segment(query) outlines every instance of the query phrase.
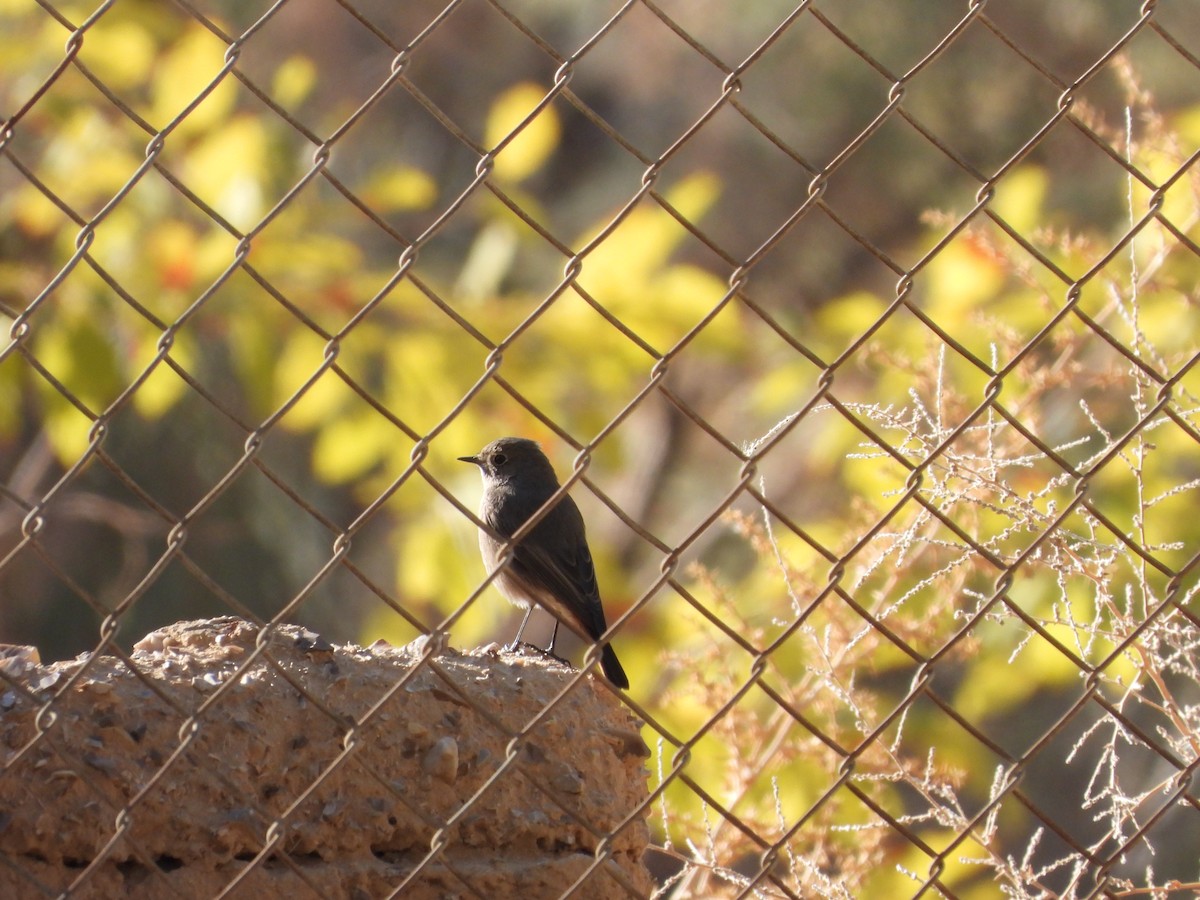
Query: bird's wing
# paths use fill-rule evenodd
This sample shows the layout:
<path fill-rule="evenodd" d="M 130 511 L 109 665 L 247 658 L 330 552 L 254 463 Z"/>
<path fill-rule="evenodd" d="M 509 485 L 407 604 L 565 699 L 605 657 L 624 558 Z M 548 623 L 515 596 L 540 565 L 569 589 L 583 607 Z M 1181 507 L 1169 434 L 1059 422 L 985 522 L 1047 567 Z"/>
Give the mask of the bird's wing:
<path fill-rule="evenodd" d="M 573 500 L 566 495 L 515 549 L 512 563 L 522 575 L 545 589 L 576 614 L 577 622 L 591 638 L 598 638 L 606 629 L 592 557 L 587 546 L 582 518 Z"/>

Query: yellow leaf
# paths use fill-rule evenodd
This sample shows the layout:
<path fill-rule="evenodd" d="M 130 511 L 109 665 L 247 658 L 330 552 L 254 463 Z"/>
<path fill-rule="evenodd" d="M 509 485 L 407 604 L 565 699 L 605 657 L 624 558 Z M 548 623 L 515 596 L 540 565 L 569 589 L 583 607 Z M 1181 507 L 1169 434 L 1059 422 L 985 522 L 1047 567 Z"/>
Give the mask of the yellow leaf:
<path fill-rule="evenodd" d="M 261 120 L 245 116 L 222 124 L 204 138 L 188 153 L 182 177 L 194 191 L 237 227 L 248 230 L 256 224 L 266 210 L 261 181 L 266 174 L 267 140 Z"/>
<path fill-rule="evenodd" d="M 1043 203 L 1048 187 L 1048 178 L 1044 169 L 1033 165 L 1025 165 L 1002 177 L 997 186 L 996 194 L 990 205 L 994 211 L 1018 232 L 1027 233 L 1040 225 Z"/>
<path fill-rule="evenodd" d="M 988 859 L 990 851 L 971 837 L 960 844 L 954 852 L 944 856 L 939 864 L 943 867 L 939 880 L 954 892 L 954 896 L 967 900 L 973 900 L 998 896 L 991 869 L 982 860 Z M 900 855 L 889 865 L 878 865 L 857 895 L 873 897 L 906 897 L 915 895 L 918 883 L 909 873 L 922 877 L 930 873 L 932 862 L 928 852 L 911 843 L 904 843 L 899 845 Z M 930 829 L 920 832 L 923 844 L 938 851 L 961 836 L 953 830 L 938 831 Z"/>
<path fill-rule="evenodd" d="M 184 292 L 193 285 L 195 278 L 197 243 L 196 235 L 191 226 L 178 220 L 164 220 L 159 222 L 152 232 L 145 239 L 146 259 L 153 260 L 159 288 Z"/>
<path fill-rule="evenodd" d="M 560 119 L 552 106 L 547 106 L 514 137 L 496 157 L 494 173 L 498 178 L 519 182 L 540 168 L 558 144 L 561 131 Z M 545 97 L 546 91 L 534 83 L 522 82 L 502 93 L 493 104 L 487 118 L 484 142 L 486 147 L 495 148 L 511 134 Z"/>
<path fill-rule="evenodd" d="M 367 408 L 333 418 L 318 431 L 313 450 L 313 472 L 320 480 L 330 485 L 349 482 L 363 475 L 375 466 L 395 444 L 397 433 L 395 427 L 372 409 Z M 335 376 L 326 375 L 317 384 L 328 380 L 336 380 Z"/>
<path fill-rule="evenodd" d="M 1171 124 L 1172 130 L 1176 131 L 1185 146 L 1194 146 L 1200 143 L 1200 103 L 1186 108 L 1174 116 Z"/>
<path fill-rule="evenodd" d="M 74 465 L 85 452 L 90 443 L 89 435 L 93 422 L 83 415 L 73 406 L 60 396 L 56 394 L 47 400 L 43 420 L 44 429 L 51 448 L 61 463 L 67 467 Z"/>
<path fill-rule="evenodd" d="M 630 212 L 617 228 L 587 256 L 579 283 L 656 350 L 664 351 L 674 345 L 718 303 L 727 290 L 727 284 L 703 269 L 685 264 L 671 264 L 670 256 L 688 234 L 671 215 L 649 200 Z M 685 178 L 664 194 L 668 202 L 691 220 L 699 219 L 719 194 L 719 180 L 704 171 Z M 703 332 L 703 341 L 718 341 L 723 349 L 740 346 L 742 334 L 738 318 L 723 313 L 724 319 Z M 578 323 L 585 328 L 592 328 L 594 312 L 578 307 Z"/>
<path fill-rule="evenodd" d="M 1194 222 L 1197 211 L 1197 199 L 1194 184 L 1183 178 L 1167 190 L 1163 198 L 1161 213 L 1165 218 L 1181 226 L 1189 222 Z M 1148 161 L 1142 171 L 1148 171 L 1151 177 L 1162 183 L 1173 176 L 1177 170 L 1179 161 L 1173 154 L 1163 154 L 1145 153 Z M 1139 185 L 1142 201 L 1135 209 L 1135 214 L 1140 217 L 1149 207 L 1149 194 Z"/>
<path fill-rule="evenodd" d="M 152 125 L 161 129 L 176 117 L 204 91 L 224 67 L 225 45 L 208 31 L 197 25 L 193 27 L 162 57 L 153 75 L 151 107 L 145 114 Z M 186 118 L 174 132 L 174 136 L 204 133 L 221 124 L 229 115 L 236 101 L 235 79 L 228 75 Z"/>
<path fill-rule="evenodd" d="M 288 397 L 311 377 L 324 359 L 324 341 L 307 329 L 297 329 L 290 334 L 274 365 L 275 395 L 272 402 L 279 403 Z M 337 377 L 326 374 L 309 387 L 298 402 L 288 413 L 284 421 L 286 427 L 299 431 L 315 428 L 323 422 L 336 420 L 343 406 L 344 394 L 337 388 L 345 389 Z"/>
<path fill-rule="evenodd" d="M 363 190 L 363 199 L 374 209 L 381 212 L 426 209 L 437 199 L 437 183 L 426 173 L 414 167 L 397 165 L 375 174 L 368 181 Z"/>
<path fill-rule="evenodd" d="M 803 357 L 771 359 L 770 367 L 764 370 L 750 385 L 750 406 L 757 412 L 768 416 L 795 409 L 798 397 L 806 399 L 815 391 L 820 370 Z"/>
<path fill-rule="evenodd" d="M 0 0 L 0 15 L 17 19 L 28 17 L 32 13 L 37 11 L 37 7 L 34 0 Z"/>
<path fill-rule="evenodd" d="M 717 199 L 721 192 L 721 183 L 718 177 L 711 172 L 701 171 L 689 175 L 666 191 L 665 198 L 682 216 L 690 221 L 694 221 L 702 217 Z"/>
<path fill-rule="evenodd" d="M 49 237 L 67 221 L 66 216 L 39 190 L 30 184 L 26 183 L 17 188 L 11 196 L 14 224 L 29 237 L 35 239 L 44 239 Z"/>
<path fill-rule="evenodd" d="M 647 201 L 632 210 L 615 230 L 589 254 L 585 262 L 584 274 L 588 288 L 603 293 L 614 291 L 629 295 L 638 305 L 645 300 L 644 283 L 653 273 L 666 265 L 670 254 L 688 234 L 672 216 L 652 201 Z M 720 193 L 720 183 L 711 173 L 702 172 L 687 176 L 665 193 L 665 199 L 691 221 L 700 219 Z M 607 227 L 607 217 L 596 229 Z M 577 242 L 583 245 L 591 239 L 586 237 Z"/>
<path fill-rule="evenodd" d="M 94 414 L 100 413 L 116 396 L 122 386 L 111 346 L 106 338 L 89 319 L 77 315 L 74 321 L 55 321 L 35 328 L 32 340 L 34 354 L 45 368 L 76 398 Z M 73 465 L 86 450 L 93 422 L 60 392 L 59 388 L 40 378 L 36 381 L 44 406 L 43 425 L 53 450 L 64 465 Z"/>
<path fill-rule="evenodd" d="M 273 280 L 289 285 L 294 290 L 311 290 L 334 281 L 339 277 L 352 274 L 361 267 L 362 249 L 352 241 L 329 234 L 314 232 L 305 234 L 276 236 L 268 233 L 255 243 L 250 260 L 254 266 Z"/>
<path fill-rule="evenodd" d="M 75 315 L 72 321 L 54 321 L 42 326 L 35 323 L 33 340 L 34 354 L 44 367 L 69 391 L 94 413 L 99 413 L 114 399 L 123 387 L 115 359 L 112 335 L 103 334 L 94 322 L 82 315 Z M 52 392 L 58 389 L 48 387 Z"/>
<path fill-rule="evenodd" d="M 110 16 L 101 19 L 87 32 L 81 54 L 84 61 L 108 87 L 118 91 L 140 86 L 146 83 L 157 52 L 155 41 L 144 25 L 131 21 L 109 21 Z"/>
<path fill-rule="evenodd" d="M 130 151 L 123 139 L 118 139 L 111 124 L 97 108 L 78 107 L 71 110 L 57 127 L 52 149 L 43 159 L 40 175 L 50 190 L 62 196 L 74 205 L 107 200 L 126 183 L 141 161 L 140 155 Z M 38 209 L 43 204 L 30 193 L 20 205 L 26 207 L 18 212 L 24 219 L 23 223 L 35 227 L 46 218 Z M 58 219 L 65 221 L 65 217 L 57 214 Z"/>
<path fill-rule="evenodd" d="M 379 603 L 370 607 L 363 620 L 359 630 L 362 644 L 372 643 L 377 640 L 383 640 L 395 647 L 404 646 L 417 637 L 411 625 L 401 616 L 385 604 Z"/>
<path fill-rule="evenodd" d="M 194 276 L 197 281 L 212 279 L 227 268 L 236 255 L 237 240 L 221 228 L 211 227 L 198 238 L 194 257 L 195 271 Z"/>
<path fill-rule="evenodd" d="M 960 234 L 956 239 L 942 249 L 925 270 L 929 295 L 927 310 L 938 323 L 955 334 L 968 315 L 976 311 L 982 302 L 995 296 L 1004 284 L 1005 275 L 996 260 L 981 248 L 971 234 Z"/>
<path fill-rule="evenodd" d="M 303 102 L 311 92 L 317 80 L 317 68 L 307 56 L 296 54 L 287 58 L 275 71 L 272 83 L 272 95 L 281 106 L 291 109 Z"/>
<path fill-rule="evenodd" d="M 398 579 L 402 596 L 429 597 L 442 596 L 446 572 L 462 566 L 463 562 L 445 531 L 433 528 L 411 528 L 404 531 L 401 550 L 397 555 Z M 483 577 L 482 566 L 478 567 L 479 580 Z"/>
<path fill-rule="evenodd" d="M 1009 661 L 1010 647 L 1024 637 L 1024 629 L 1011 625 L 995 625 L 985 628 L 978 636 L 984 640 L 985 650 L 976 655 L 974 666 L 961 685 L 953 703 L 955 710 L 971 721 L 998 716 L 1019 708 L 1038 692 L 1061 687 L 1079 679 L 1079 671 L 1066 655 L 1039 636 L 1034 636 L 1025 646 L 1016 660 Z M 1061 644 L 1078 652 L 1076 637 L 1066 625 L 1050 624 L 1047 629 Z"/>
<path fill-rule="evenodd" d="M 156 419 L 172 408 L 189 389 L 185 381 L 165 362 L 161 362 L 133 394 L 133 403 L 138 412 L 146 419 Z M 176 334 L 176 339 L 169 352 L 170 357 L 186 371 L 195 359 L 186 332 Z M 146 342 L 141 352 L 146 364 L 157 355 L 158 336 Z"/>
<path fill-rule="evenodd" d="M 831 361 L 843 352 L 855 340 L 877 322 L 887 306 L 882 298 L 866 291 L 854 291 L 825 303 L 816 311 L 814 327 L 807 329 L 804 338 L 807 345 L 826 361 Z"/>
<path fill-rule="evenodd" d="M 728 285 L 708 271 L 692 265 L 680 264 L 667 267 L 652 281 L 650 294 L 656 301 L 653 305 L 644 303 L 621 311 L 620 315 L 655 346 L 661 348 L 671 347 L 717 306 L 728 291 Z M 692 346 L 707 353 L 732 354 L 742 348 L 744 333 L 737 303 L 729 303 L 694 337 Z M 645 319 L 643 329 L 638 327 L 638 318 Z"/>

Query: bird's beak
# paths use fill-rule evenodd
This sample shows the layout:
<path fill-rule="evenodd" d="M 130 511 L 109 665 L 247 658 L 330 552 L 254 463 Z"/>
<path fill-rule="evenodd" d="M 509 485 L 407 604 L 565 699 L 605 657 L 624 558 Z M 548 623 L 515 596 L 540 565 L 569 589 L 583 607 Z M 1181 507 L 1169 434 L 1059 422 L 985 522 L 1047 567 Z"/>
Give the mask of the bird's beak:
<path fill-rule="evenodd" d="M 481 465 L 481 460 L 476 456 L 466 456 L 457 458 L 461 461 L 477 465 Z"/>

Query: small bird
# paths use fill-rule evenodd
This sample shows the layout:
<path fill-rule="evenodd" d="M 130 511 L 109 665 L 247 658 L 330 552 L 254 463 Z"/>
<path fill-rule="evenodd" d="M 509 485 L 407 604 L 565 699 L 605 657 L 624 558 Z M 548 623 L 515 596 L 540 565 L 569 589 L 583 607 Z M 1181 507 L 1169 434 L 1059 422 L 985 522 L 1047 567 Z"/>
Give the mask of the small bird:
<path fill-rule="evenodd" d="M 512 557 L 495 579 L 496 586 L 511 603 L 527 610 L 512 645 L 518 643 L 536 602 L 557 619 L 547 652 L 553 654 L 560 621 L 567 621 L 596 641 L 607 629 L 582 516 L 570 495 L 564 495 L 514 548 Z M 509 538 L 545 504 L 560 486 L 552 465 L 534 441 L 508 436 L 488 444 L 478 455 L 458 458 L 480 467 L 484 488 L 479 517 L 500 537 Z M 628 678 L 610 645 L 603 645 L 599 664 L 606 678 L 618 688 L 629 688 Z M 505 544 L 481 528 L 479 540 L 483 561 L 490 575 L 497 569 L 499 556 Z"/>

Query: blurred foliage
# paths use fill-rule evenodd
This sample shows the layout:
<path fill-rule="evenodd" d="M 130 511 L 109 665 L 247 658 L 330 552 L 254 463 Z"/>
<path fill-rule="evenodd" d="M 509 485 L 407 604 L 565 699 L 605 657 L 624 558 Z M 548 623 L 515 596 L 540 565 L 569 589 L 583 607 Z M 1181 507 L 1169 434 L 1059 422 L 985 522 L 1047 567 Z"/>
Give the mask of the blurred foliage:
<path fill-rule="evenodd" d="M 1153 721 L 1170 746 L 1190 747 L 1197 737 L 1194 707 L 1184 700 L 1198 682 L 1190 623 L 1163 605 L 1181 601 L 1195 609 L 1196 575 L 1172 585 L 1147 559 L 1186 573 L 1200 546 L 1200 528 L 1190 515 L 1200 483 L 1195 434 L 1200 420 L 1200 381 L 1194 371 L 1200 315 L 1195 293 L 1200 261 L 1157 222 L 1146 227 L 1087 284 L 1080 305 L 1094 320 L 1067 315 L 1039 345 L 1034 338 L 1064 307 L 1065 283 L 1051 289 L 1034 277 L 1026 251 L 984 220 L 932 258 L 916 281 L 921 310 L 970 353 L 1001 371 L 1033 346 L 1035 363 L 1006 371 L 999 400 L 1022 424 L 1089 477 L 1086 496 L 1107 522 L 1076 505 L 1076 479 L 991 410 L 979 414 L 990 381 L 969 355 L 957 354 L 915 317 L 892 318 L 856 357 L 865 402 L 851 404 L 836 379 L 831 390 L 870 431 L 869 438 L 827 405 L 817 407 L 831 474 L 845 489 L 842 505 L 805 521 L 806 532 L 840 561 L 832 567 L 807 540 L 751 514 L 731 513 L 728 520 L 754 545 L 760 564 L 749 578 L 730 584 L 703 564 L 695 569 L 698 601 L 763 656 L 730 655 L 708 619 L 694 612 L 675 626 L 667 642 L 673 671 L 661 718 L 677 734 L 710 733 L 687 752 L 687 774 L 768 840 L 809 815 L 814 824 L 786 843 L 774 872 L 798 890 L 818 882 L 828 896 L 905 896 L 920 887 L 929 855 L 916 847 L 903 848 L 892 826 L 845 792 L 828 802 L 819 793 L 847 770 L 829 745 L 861 750 L 847 780 L 936 850 L 949 845 L 990 798 L 1002 759 L 933 704 L 904 700 L 923 678 L 920 665 L 896 643 L 939 657 L 940 692 L 956 713 L 1018 758 L 1055 719 L 1032 712 L 1069 706 L 1093 665 L 1103 693 L 1145 727 Z M 1038 896 L 1051 872 L 1071 865 L 1030 843 L 1025 865 L 1004 857 L 1035 826 L 1011 808 L 961 847 L 941 879 L 961 897 L 994 896 L 997 880 L 1016 896 Z M 1148 190 L 1129 180 L 1130 221 L 1108 233 L 1034 228 L 1045 219 L 1046 172 L 1029 166 L 1014 173 L 994 208 L 1009 225 L 1019 224 L 1054 265 L 1077 279 L 1092 270 L 1150 201 Z M 708 836 L 690 855 L 703 861 L 682 880 L 684 896 L 708 896 L 724 881 L 744 886 L 727 861 L 759 857 L 758 845 L 705 808 L 691 787 L 675 781 L 664 791 L 662 828 L 680 842 Z M 1114 785 L 1091 800 L 1097 816 L 1120 834 L 1132 782 L 1148 793 L 1158 789 L 1123 766 L 1122 741 L 1095 729 L 1080 735 L 1062 764 L 1076 763 L 1083 778 Z M 822 354 L 833 357 L 880 319 L 886 300 L 857 292 L 826 304 L 819 317 Z M 1166 179 L 1187 165 L 1179 134 L 1152 109 L 1134 107 L 1147 129 L 1129 151 L 1136 168 Z M 1168 221 L 1193 242 L 1200 236 L 1200 179 L 1188 172 Z M 1154 412 L 1162 385 L 1139 367 L 1141 359 L 1163 378 L 1179 375 L 1171 408 L 1186 425 Z M 763 684 L 710 725 L 710 718 L 759 663 L 766 667 Z M 885 447 L 924 469 L 918 492 L 927 502 L 896 505 L 912 482 Z M 1013 585 L 939 516 L 1016 571 Z M 1155 846 L 1184 873 L 1188 851 L 1162 835 Z M 1054 810 L 1070 835 L 1087 832 L 1059 803 Z M 681 759 L 660 741 L 660 777 Z M 986 604 L 990 612 L 964 636 L 959 629 Z M 883 517 L 888 524 L 862 548 L 850 551 Z M 1097 328 L 1130 353 L 1124 356 L 1099 338 Z M 937 215 L 929 223 L 947 227 L 954 218 Z"/>
<path fill-rule="evenodd" d="M 1084 278 L 1078 308 L 1028 349 L 1063 307 L 1068 286 L 983 216 L 918 266 L 975 202 L 940 173 L 946 161 L 902 152 L 899 136 L 867 144 L 868 167 L 838 175 L 836 203 L 883 248 L 873 255 L 843 232 L 806 234 L 815 212 L 752 272 L 744 290 L 808 351 L 802 355 L 728 291 L 728 268 L 681 220 L 724 247 L 758 246 L 803 200 L 801 169 L 776 170 L 762 147 L 714 119 L 725 145 L 667 165 L 655 190 L 612 225 L 644 170 L 560 99 L 544 104 L 554 70 L 498 47 L 486 78 L 444 73 L 436 50 L 415 53 L 410 77 L 467 136 L 495 154 L 489 178 L 443 223 L 479 160 L 414 102 L 352 115 L 389 70 L 330 63 L 364 39 L 346 22 L 289 21 L 239 47 L 238 68 L 261 96 L 231 75 L 227 42 L 169 5 L 117 3 L 86 31 L 76 64 L 55 75 L 69 31 L 29 0 L 0 3 L 0 103 L 9 115 L 49 78 L 49 90 L 17 121 L 0 162 L 0 319 L 30 327 L 0 358 L 0 558 L 19 546 L 27 505 L 70 472 L 37 543 L 0 567 L 0 625 L 5 640 L 40 644 L 48 659 L 95 646 L 98 619 L 118 609 L 125 644 L 168 619 L 242 611 L 304 619 L 342 639 L 406 641 L 455 613 L 483 578 L 472 525 L 412 468 L 419 440 L 433 434 L 421 471 L 472 507 L 479 479 L 454 459 L 510 432 L 541 439 L 565 476 L 573 461 L 556 431 L 585 444 L 625 410 L 669 354 L 663 384 L 734 444 L 749 446 L 819 393 L 822 369 L 840 359 L 828 391 L 844 411 L 821 402 L 763 458 L 754 481 L 807 535 L 766 523 L 745 499 L 699 537 L 676 580 L 729 630 L 725 632 L 669 588 L 652 595 L 662 559 L 579 485 L 611 622 L 637 605 L 615 640 L 635 688 L 678 740 L 687 741 L 686 775 L 765 835 L 785 832 L 837 782 L 845 749 L 890 721 L 847 780 L 938 849 L 958 835 L 947 797 L 973 811 L 986 802 L 998 759 L 939 710 L 922 706 L 888 721 L 920 674 L 901 644 L 932 655 L 995 590 L 999 573 L 928 511 L 935 508 L 999 560 L 1014 562 L 1074 503 L 1074 484 L 1050 458 L 992 412 L 977 414 L 991 381 L 976 360 L 1004 373 L 999 401 L 1026 428 L 1079 468 L 1116 453 L 1089 483 L 1089 499 L 1165 564 L 1180 568 L 1200 545 L 1195 434 L 1159 418 L 1128 443 L 1117 443 L 1155 402 L 1157 386 L 1093 330 L 1090 321 L 1161 373 L 1179 374 L 1172 407 L 1196 428 L 1197 257 L 1155 222 L 1093 273 L 1151 197 L 1103 155 L 1036 153 L 998 181 L 988 209 L 1072 280 Z M 1054 707 L 1079 689 L 1078 658 L 1097 665 L 1131 635 L 1132 610 L 1161 602 L 1165 586 L 1103 526 L 1077 508 L 1026 558 L 1006 598 L 1045 629 L 1038 635 L 999 607 L 944 659 L 942 694 L 966 720 L 1019 746 L 1038 737 L 1022 711 Z M 742 465 L 657 392 L 593 452 L 586 475 L 668 545 L 686 539 L 737 482 Z M 844 784 L 781 854 L 782 877 L 844 886 L 870 896 L 903 896 L 927 854 L 900 842 Z M 747 108 L 819 130 L 834 152 L 864 124 L 841 118 L 876 106 L 877 76 L 816 36 L 767 54 L 744 88 Z M 682 130 L 672 118 L 711 102 L 663 47 L 632 62 L 581 64 L 574 89 L 602 109 L 623 89 L 629 104 L 610 111 L 616 129 L 663 148 Z M 1162 112 L 1123 57 L 1109 91 L 1137 113 L 1131 159 L 1156 184 L 1170 178 L 1200 140 L 1200 107 L 1191 96 Z M 678 780 L 662 796 L 661 839 L 713 864 L 687 873 L 697 897 L 757 849 Z M 970 148 L 993 148 L 997 128 L 1021 134 L 1038 111 L 1003 118 L 1015 88 L 998 78 L 971 132 L 956 91 L 974 59 L 947 56 L 936 82 L 913 87 L 930 121 L 955 121 Z M 1028 824 L 1008 814 L 995 841 L 962 846 L 942 879 L 963 897 L 989 896 Z M 489 591 L 454 623 L 456 645 L 508 638 L 514 621 Z M 1163 195 L 1162 216 L 1194 244 L 1199 241 L 1196 173 L 1189 170 Z M 162 553 L 172 524 L 189 516 L 185 553 L 127 610 L 123 602 Z M 1103 671 L 1106 688 L 1130 683 L 1151 670 L 1136 641 Z M 915 268 L 910 301 L 941 333 L 904 307 L 887 316 L 896 279 L 880 252 Z M 657 75 L 667 96 L 658 131 L 644 133 L 640 90 Z M 351 565 L 310 586 L 340 531 L 353 528 Z M 782 88 L 806 50 L 822 89 L 797 98 Z M 1114 148 L 1127 146 L 1122 123 L 1096 98 L 1090 122 Z M 736 46 L 764 24 L 760 10 L 706 40 Z M 869 41 L 881 23 L 860 3 L 841 26 Z M 588 18 L 541 10 L 548 35 L 569 35 Z M 903 500 L 911 474 L 880 443 L 922 470 L 921 504 Z M 707 726 L 760 664 L 764 683 Z M 896 198 L 877 186 L 889 158 L 904 162 Z M 561 290 L 570 256 L 542 234 L 583 257 L 574 285 Z M 457 40 L 489 47 L 465 12 Z M 229 5 L 212 19 L 232 33 L 243 12 Z M 804 107 L 840 84 L 847 102 Z M 332 140 L 327 163 L 304 130 Z M 90 11 L 71 4 L 57 10 L 77 25 Z M 662 741 L 661 771 L 684 762 Z M 480 380 L 493 359 L 505 385 Z M 399 35 L 419 14 L 395 11 Z M 328 43 L 302 51 L 315 26 Z"/>

